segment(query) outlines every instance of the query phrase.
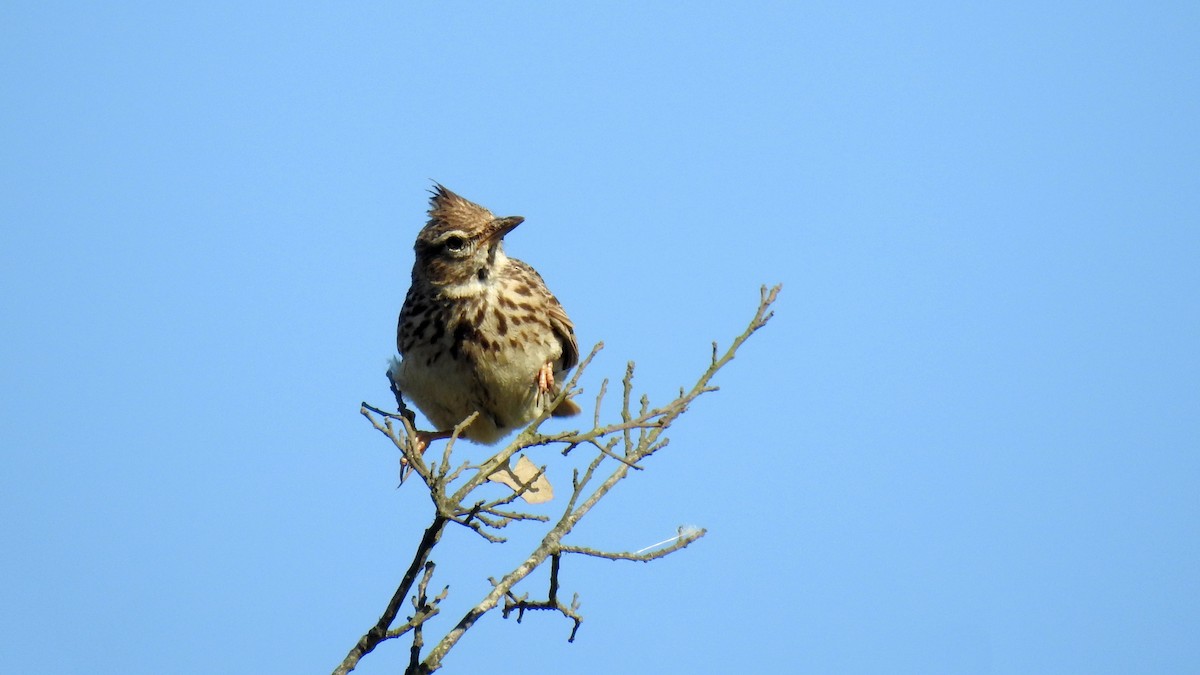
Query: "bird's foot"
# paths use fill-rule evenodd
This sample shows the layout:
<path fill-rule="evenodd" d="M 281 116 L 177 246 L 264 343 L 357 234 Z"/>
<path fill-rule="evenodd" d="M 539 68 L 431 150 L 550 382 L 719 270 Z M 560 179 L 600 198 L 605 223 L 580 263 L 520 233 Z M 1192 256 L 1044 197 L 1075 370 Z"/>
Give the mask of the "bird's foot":
<path fill-rule="evenodd" d="M 432 441 L 448 438 L 452 435 L 452 431 L 416 431 L 413 438 L 413 444 L 418 454 L 423 455 Z M 401 486 L 414 469 L 403 455 L 400 458 L 400 483 Z"/>
<path fill-rule="evenodd" d="M 452 431 L 416 431 L 414 441 L 417 452 L 423 455 L 427 449 L 430 442 L 448 438 L 452 435 Z"/>
<path fill-rule="evenodd" d="M 551 363 L 546 363 L 539 370 L 536 375 L 535 379 L 539 393 L 545 394 L 553 391 L 554 385 L 554 378 L 553 367 Z"/>

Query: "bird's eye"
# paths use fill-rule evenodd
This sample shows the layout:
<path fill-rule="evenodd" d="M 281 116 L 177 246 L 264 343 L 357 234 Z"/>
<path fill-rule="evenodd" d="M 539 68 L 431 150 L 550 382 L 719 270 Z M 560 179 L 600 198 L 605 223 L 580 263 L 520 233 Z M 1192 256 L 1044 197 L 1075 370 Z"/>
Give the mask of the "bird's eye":
<path fill-rule="evenodd" d="M 459 251 L 463 249 L 466 242 L 462 237 L 456 236 L 452 236 L 445 240 L 445 245 L 448 250 L 455 251 Z"/>

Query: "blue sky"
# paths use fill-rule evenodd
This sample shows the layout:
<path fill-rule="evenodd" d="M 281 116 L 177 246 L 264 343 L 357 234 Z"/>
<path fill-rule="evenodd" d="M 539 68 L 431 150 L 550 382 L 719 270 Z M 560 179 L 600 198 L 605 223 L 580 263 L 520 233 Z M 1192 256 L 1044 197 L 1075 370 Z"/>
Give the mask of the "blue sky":
<path fill-rule="evenodd" d="M 13 672 L 328 673 L 381 611 L 430 512 L 417 488 L 395 490 L 396 454 L 358 415 L 359 401 L 388 402 L 383 375 L 432 179 L 524 224 L 508 238 L 508 253 L 535 264 L 574 318 L 582 345 L 608 345 L 582 382 L 589 394 L 636 359 L 641 390 L 661 401 L 704 368 L 713 338 L 727 344 L 751 316 L 761 283 L 785 283 L 774 322 L 752 341 L 674 431 L 672 445 L 604 502 L 572 538 L 575 544 L 638 550 L 690 523 L 710 530 L 698 545 L 650 566 L 581 560 L 564 565 L 565 591 L 580 593 L 585 622 L 574 645 L 562 619 L 538 614 L 519 625 L 489 615 L 451 655 L 445 672 L 512 672 L 534 666 L 561 672 L 1061 673 L 1192 672 L 1200 663 L 1200 211 L 1200 12 L 1193 3 L 813 4 L 789 3 L 365 4 L 41 2 L 0 8 L 0 217 L 0 450 L 0 578 L 0 648 Z M 452 585 L 437 635 L 528 551 L 528 536 L 500 548 L 450 530 L 435 583 Z M 406 649 L 389 643 L 362 661 L 360 673 L 396 673 Z"/>

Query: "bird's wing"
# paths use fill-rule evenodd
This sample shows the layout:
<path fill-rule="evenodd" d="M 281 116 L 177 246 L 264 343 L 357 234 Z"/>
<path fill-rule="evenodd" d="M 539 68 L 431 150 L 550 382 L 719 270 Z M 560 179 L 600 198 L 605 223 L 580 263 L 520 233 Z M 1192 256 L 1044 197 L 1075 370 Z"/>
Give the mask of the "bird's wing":
<path fill-rule="evenodd" d="M 551 327 L 562 346 L 561 368 L 565 371 L 575 366 L 578 362 L 579 358 L 577 342 L 572 323 L 561 304 L 554 296 L 547 291 L 549 303 L 548 311 Z"/>
<path fill-rule="evenodd" d="M 533 267 L 522 261 L 510 257 L 509 262 L 522 268 L 532 279 L 536 280 L 536 292 L 541 293 L 545 301 L 547 317 L 550 323 L 551 328 L 560 343 L 562 350 L 560 370 L 566 371 L 577 365 L 579 358 L 578 348 L 572 322 L 558 299 L 550 292 L 541 276 Z"/>

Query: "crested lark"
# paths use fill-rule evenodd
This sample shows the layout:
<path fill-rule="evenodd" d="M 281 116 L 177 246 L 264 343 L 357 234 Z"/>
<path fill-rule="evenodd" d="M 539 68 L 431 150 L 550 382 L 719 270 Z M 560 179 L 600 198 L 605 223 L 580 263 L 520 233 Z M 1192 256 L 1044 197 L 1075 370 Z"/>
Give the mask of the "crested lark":
<path fill-rule="evenodd" d="M 449 435 L 449 431 L 476 410 L 479 415 L 462 436 L 489 445 L 541 414 L 558 394 L 567 371 L 579 361 L 573 326 L 564 309 L 532 266 L 504 254 L 503 238 L 523 221 L 521 216 L 501 217 L 439 185 L 434 186 L 428 222 L 416 237 L 412 282 L 399 317 L 397 343 L 402 360 L 394 360 L 390 373 L 398 389 L 420 409 L 440 433 L 423 434 L 422 442 Z M 551 412 L 556 416 L 575 415 L 580 408 L 567 398 Z"/>

